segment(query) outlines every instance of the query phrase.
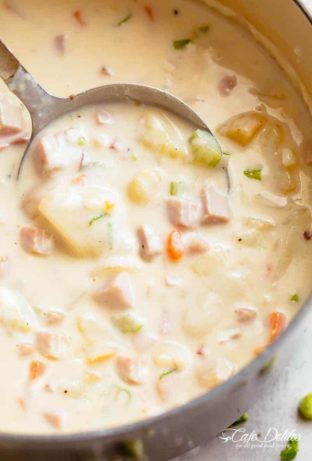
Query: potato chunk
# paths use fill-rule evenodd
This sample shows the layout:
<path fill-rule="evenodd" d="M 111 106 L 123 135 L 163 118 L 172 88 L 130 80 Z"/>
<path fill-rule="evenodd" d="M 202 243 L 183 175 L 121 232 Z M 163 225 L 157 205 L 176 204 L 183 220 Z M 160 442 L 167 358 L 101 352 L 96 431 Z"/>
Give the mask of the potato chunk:
<path fill-rule="evenodd" d="M 243 146 L 248 145 L 254 138 L 265 124 L 266 122 L 266 118 L 258 113 L 254 112 L 246 112 L 238 115 L 232 118 L 219 128 L 219 132 L 223 135 Z"/>
<path fill-rule="evenodd" d="M 154 113 L 147 113 L 141 118 L 142 132 L 141 130 L 140 140 L 143 145 L 159 155 L 175 158 L 185 158 L 189 156 L 186 144 L 179 130 L 173 122 L 167 117 L 163 115 Z"/>
<path fill-rule="evenodd" d="M 56 188 L 43 197 L 39 204 L 38 212 L 50 225 L 63 244 L 75 254 L 81 256 L 99 256 L 103 251 L 109 247 L 107 226 L 109 221 L 115 218 L 116 214 L 115 205 L 118 200 L 113 190 L 99 186 L 83 185 L 62 185 Z"/>
<path fill-rule="evenodd" d="M 16 331 L 27 332 L 36 329 L 38 326 L 38 321 L 35 314 L 33 310 L 26 300 L 20 295 L 8 289 L 1 287 L 0 290 L 0 324 L 3 324 L 9 331 L 18 330 Z"/>

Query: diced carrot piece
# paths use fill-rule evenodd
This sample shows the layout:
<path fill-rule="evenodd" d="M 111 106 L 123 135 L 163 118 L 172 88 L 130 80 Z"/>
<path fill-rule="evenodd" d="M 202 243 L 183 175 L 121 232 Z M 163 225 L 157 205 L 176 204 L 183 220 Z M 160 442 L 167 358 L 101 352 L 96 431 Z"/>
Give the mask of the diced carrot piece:
<path fill-rule="evenodd" d="M 178 261 L 182 258 L 184 253 L 183 248 L 182 241 L 181 237 L 182 237 L 180 232 L 176 230 L 174 230 L 168 235 L 167 242 L 167 253 L 170 259 L 174 261 Z"/>
<path fill-rule="evenodd" d="M 30 381 L 33 381 L 42 376 L 46 368 L 45 364 L 39 361 L 33 361 L 30 363 L 29 374 Z"/>
<path fill-rule="evenodd" d="M 151 6 L 150 5 L 146 5 L 145 4 L 144 9 L 147 15 L 151 21 L 154 21 L 154 12 Z"/>
<path fill-rule="evenodd" d="M 270 333 L 269 342 L 272 343 L 276 340 L 283 331 L 285 329 L 287 321 L 286 315 L 280 312 L 272 312 L 269 316 Z"/>
<path fill-rule="evenodd" d="M 19 398 L 18 396 L 17 401 L 21 409 L 24 411 L 26 410 L 26 404 L 24 399 L 20 397 Z"/>
<path fill-rule="evenodd" d="M 86 24 L 86 22 L 80 10 L 77 10 L 73 12 L 73 15 L 74 17 L 81 26 L 85 26 Z"/>
<path fill-rule="evenodd" d="M 62 420 L 61 416 L 55 413 L 51 413 L 45 412 L 47 413 L 43 413 L 44 418 L 55 428 L 57 429 L 61 429 L 62 425 Z"/>

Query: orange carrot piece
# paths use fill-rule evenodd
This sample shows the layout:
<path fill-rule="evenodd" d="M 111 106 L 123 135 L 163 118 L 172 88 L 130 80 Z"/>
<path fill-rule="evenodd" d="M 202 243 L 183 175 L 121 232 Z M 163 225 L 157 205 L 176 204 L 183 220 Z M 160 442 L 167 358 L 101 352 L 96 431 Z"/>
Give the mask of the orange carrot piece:
<path fill-rule="evenodd" d="M 269 338 L 269 342 L 270 344 L 274 342 L 279 336 L 283 331 L 285 329 L 287 321 L 286 315 L 280 312 L 272 312 L 269 316 L 270 334 Z"/>
<path fill-rule="evenodd" d="M 55 413 L 51 413 L 45 412 L 47 413 L 43 413 L 44 418 L 55 428 L 58 429 L 60 429 L 62 425 L 62 421 L 61 416 Z"/>
<path fill-rule="evenodd" d="M 32 361 L 30 364 L 29 371 L 29 375 L 30 381 L 33 381 L 42 376 L 45 371 L 46 367 L 45 364 L 39 361 Z"/>
<path fill-rule="evenodd" d="M 26 404 L 24 399 L 20 397 L 19 398 L 18 396 L 17 401 L 21 409 L 24 411 L 26 410 Z"/>
<path fill-rule="evenodd" d="M 178 261 L 182 258 L 184 253 L 183 248 L 181 237 L 181 233 L 179 231 L 175 230 L 168 235 L 167 242 L 167 253 L 169 257 L 172 261 Z"/>
<path fill-rule="evenodd" d="M 77 22 L 82 26 L 86 26 L 86 22 L 80 10 L 77 10 L 73 12 L 73 15 Z"/>
<path fill-rule="evenodd" d="M 151 21 L 154 21 L 154 12 L 151 6 L 150 5 L 146 5 L 145 4 L 144 9 L 147 15 Z"/>

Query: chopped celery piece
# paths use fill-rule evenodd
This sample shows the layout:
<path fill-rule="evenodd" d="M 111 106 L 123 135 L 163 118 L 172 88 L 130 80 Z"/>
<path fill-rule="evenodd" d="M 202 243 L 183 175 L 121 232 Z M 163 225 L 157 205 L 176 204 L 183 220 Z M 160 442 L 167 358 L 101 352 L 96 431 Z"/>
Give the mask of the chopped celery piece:
<path fill-rule="evenodd" d="M 296 293 L 292 295 L 291 294 L 290 301 L 293 303 L 298 303 L 300 300 L 300 298 L 298 294 Z"/>
<path fill-rule="evenodd" d="M 245 412 L 233 423 L 228 427 L 232 428 L 235 427 L 239 425 L 243 424 L 249 420 L 249 414 L 246 412 Z"/>
<path fill-rule="evenodd" d="M 126 23 L 132 18 L 132 13 L 129 13 L 129 14 L 117 23 L 117 27 L 123 26 Z"/>
<path fill-rule="evenodd" d="M 179 195 L 181 192 L 182 187 L 183 183 L 179 181 L 180 182 L 171 181 L 170 184 L 170 195 L 173 196 Z"/>
<path fill-rule="evenodd" d="M 106 216 L 108 215 L 106 213 L 102 213 L 98 215 L 89 220 L 88 226 L 90 227 L 96 222 L 102 219 Z"/>
<path fill-rule="evenodd" d="M 216 166 L 220 161 L 222 157 L 222 151 L 220 146 L 214 137 L 207 131 L 202 130 L 198 129 L 192 135 L 189 140 L 191 147 L 192 152 L 194 156 L 194 160 L 199 163 L 212 167 Z"/>
<path fill-rule="evenodd" d="M 250 170 L 252 169 L 247 169 L 244 171 L 244 175 L 250 179 L 261 181 L 262 179 L 262 171 L 263 170 L 259 169 Z"/>
<path fill-rule="evenodd" d="M 128 333 L 134 334 L 138 332 L 142 329 L 143 325 L 143 323 L 140 317 L 134 312 L 129 312 L 118 316 L 116 316 L 112 317 L 112 321 L 116 328 L 120 330 L 121 332 L 125 334 L 130 334 Z"/>
<path fill-rule="evenodd" d="M 179 368 L 175 367 L 171 369 L 164 372 L 159 376 L 159 380 L 161 380 L 166 377 L 179 370 L 177 369 Z"/>
<path fill-rule="evenodd" d="M 180 50 L 185 48 L 186 46 L 192 42 L 193 41 L 189 38 L 185 39 L 175 40 L 173 43 L 173 45 L 176 50 Z"/>
<path fill-rule="evenodd" d="M 291 461 L 296 458 L 297 455 L 299 450 L 299 443 L 297 438 L 290 438 L 287 443 L 286 447 L 281 451 L 280 455 L 280 459 L 283 461 Z"/>

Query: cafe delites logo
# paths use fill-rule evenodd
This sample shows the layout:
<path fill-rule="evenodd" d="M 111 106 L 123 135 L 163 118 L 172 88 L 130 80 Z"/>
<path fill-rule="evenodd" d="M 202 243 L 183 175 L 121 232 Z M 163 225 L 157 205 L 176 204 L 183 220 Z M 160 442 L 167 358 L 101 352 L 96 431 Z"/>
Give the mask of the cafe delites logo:
<path fill-rule="evenodd" d="M 289 439 L 296 439 L 300 442 L 301 436 L 295 429 L 287 429 L 281 432 L 278 428 L 271 427 L 264 433 L 260 433 L 254 430 L 250 432 L 244 428 L 226 428 L 218 437 L 222 443 L 233 443 L 238 448 L 263 448 L 278 447 L 282 448 Z"/>

